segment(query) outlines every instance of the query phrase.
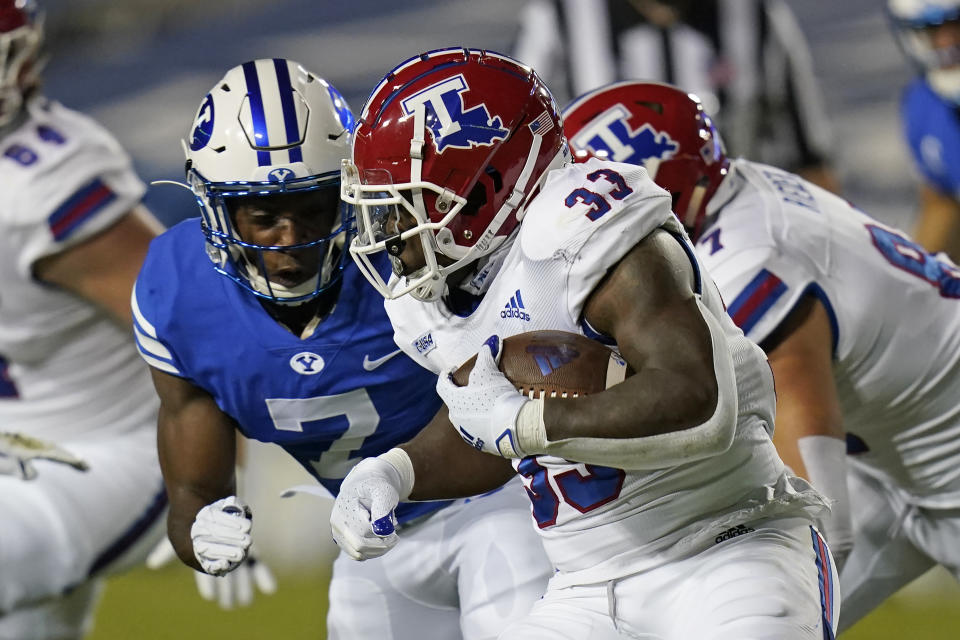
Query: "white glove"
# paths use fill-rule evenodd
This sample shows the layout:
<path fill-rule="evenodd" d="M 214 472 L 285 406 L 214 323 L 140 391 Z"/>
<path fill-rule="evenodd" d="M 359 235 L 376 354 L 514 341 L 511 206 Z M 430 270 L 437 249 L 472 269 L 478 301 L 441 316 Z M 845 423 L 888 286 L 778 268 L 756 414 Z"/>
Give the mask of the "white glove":
<path fill-rule="evenodd" d="M 271 595 L 276 592 L 277 586 L 276 581 L 270 569 L 258 559 L 255 547 L 251 545 L 246 561 L 225 576 L 217 577 L 201 572 L 193 571 L 198 593 L 206 600 L 216 600 L 221 608 L 230 610 L 236 605 L 243 607 L 251 604 L 254 596 L 254 587 L 265 595 Z M 176 552 L 166 536 L 151 552 L 146 559 L 146 566 L 151 569 L 158 569 L 166 565 L 176 558 Z"/>
<path fill-rule="evenodd" d="M 364 459 L 353 468 L 342 483 L 331 513 L 331 527 L 334 540 L 347 555 L 356 560 L 364 560 L 381 556 L 397 543 L 398 537 L 395 531 L 396 521 L 394 511 L 400 500 L 400 495 L 403 490 L 400 472 L 390 463 L 377 457 Z"/>
<path fill-rule="evenodd" d="M 460 387 L 452 379 L 453 369 L 439 376 L 436 389 L 449 410 L 449 419 L 467 443 L 479 450 L 508 458 L 521 458 L 530 453 L 541 453 L 537 451 L 523 452 L 516 432 L 517 420 L 521 410 L 530 400 L 521 394 L 499 369 L 497 363 L 500 351 L 500 341 L 498 336 L 490 336 L 478 353 L 466 386 Z"/>
<path fill-rule="evenodd" d="M 194 554 L 204 571 L 212 576 L 222 576 L 239 566 L 247 556 L 251 543 L 252 516 L 249 507 L 235 496 L 228 496 L 204 507 L 199 511 L 191 528 L 191 536 L 193 544 Z"/>
<path fill-rule="evenodd" d="M 16 433 L 0 433 L 0 475 L 11 475 L 16 476 L 23 480 L 32 480 L 38 475 L 31 460 L 42 459 L 64 464 L 80 471 L 86 471 L 89 467 L 85 461 L 53 443 Z"/>

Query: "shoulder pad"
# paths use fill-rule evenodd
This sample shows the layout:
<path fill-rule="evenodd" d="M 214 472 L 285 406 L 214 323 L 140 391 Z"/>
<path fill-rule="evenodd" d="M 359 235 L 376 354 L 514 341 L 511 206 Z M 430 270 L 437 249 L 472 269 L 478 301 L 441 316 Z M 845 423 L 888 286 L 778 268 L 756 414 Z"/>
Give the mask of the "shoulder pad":
<path fill-rule="evenodd" d="M 541 191 L 530 204 L 525 214 L 519 238 L 525 256 L 530 259 L 539 260 L 550 258 L 558 251 L 575 252 L 601 228 L 605 237 L 614 239 L 628 249 L 671 217 L 669 194 L 652 181 L 643 167 L 619 163 L 606 162 L 591 158 L 588 162 L 575 164 L 553 171 L 547 178 Z"/>

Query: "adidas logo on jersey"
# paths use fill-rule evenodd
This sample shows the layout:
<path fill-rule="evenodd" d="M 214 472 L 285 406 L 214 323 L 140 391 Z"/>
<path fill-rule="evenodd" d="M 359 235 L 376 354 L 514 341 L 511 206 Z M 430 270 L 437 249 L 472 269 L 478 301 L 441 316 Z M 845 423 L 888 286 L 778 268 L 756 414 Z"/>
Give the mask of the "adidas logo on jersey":
<path fill-rule="evenodd" d="M 715 538 L 715 544 L 718 544 L 727 540 L 743 535 L 754 532 L 756 529 L 740 524 L 723 532 Z"/>
<path fill-rule="evenodd" d="M 522 300 L 520 290 L 516 290 L 515 294 L 512 296 L 500 314 L 502 318 L 515 318 L 529 322 L 531 318 L 529 314 L 526 310 Z"/>

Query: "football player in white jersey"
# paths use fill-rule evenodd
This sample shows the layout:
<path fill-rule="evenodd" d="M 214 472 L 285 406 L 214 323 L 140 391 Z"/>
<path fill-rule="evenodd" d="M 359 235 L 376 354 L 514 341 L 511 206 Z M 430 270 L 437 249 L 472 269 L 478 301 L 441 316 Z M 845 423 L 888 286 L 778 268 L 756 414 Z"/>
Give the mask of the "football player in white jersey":
<path fill-rule="evenodd" d="M 39 95 L 38 58 L 42 38 L 41 19 L 33 2 L 0 0 L 0 432 L 0 628 L 0 638 L 17 640 L 79 638 L 88 630 L 102 577 L 142 561 L 150 547 L 160 539 L 166 502 L 156 453 L 155 424 L 158 402 L 131 338 L 130 292 L 147 247 L 160 226 L 139 203 L 144 190 L 128 158 L 113 137 L 95 122 Z"/>
<path fill-rule="evenodd" d="M 786 471 L 771 442 L 774 402 L 772 377 L 762 352 L 729 321 L 712 281 L 702 272 L 666 194 L 638 166 L 600 161 L 571 165 L 556 104 L 533 70 L 494 52 L 457 48 L 421 54 L 393 69 L 371 93 L 356 128 L 352 162 L 344 164 L 343 197 L 358 207 L 358 236 L 350 248 L 370 281 L 386 298 L 398 345 L 422 365 L 440 374 L 437 388 L 449 410 L 449 422 L 435 422 L 411 442 L 360 463 L 345 479 L 331 518 L 336 542 L 361 558 L 383 555 L 397 540 L 390 513 L 399 501 L 470 495 L 500 484 L 516 470 L 525 482 L 535 524 L 557 573 L 527 619 L 509 626 L 500 638 L 600 639 L 613 638 L 832 638 L 836 601 L 833 561 L 812 522 L 825 505 L 817 492 Z M 501 338 L 542 328 L 578 333 L 616 348 L 637 373 L 605 392 L 578 398 L 531 399 L 520 394 L 494 364 Z M 478 353 L 468 385 L 458 388 L 447 374 Z M 394 276 L 386 282 L 371 260 L 382 250 L 392 257 Z"/>
<path fill-rule="evenodd" d="M 960 269 L 943 256 L 932 256 L 901 232 L 878 223 L 842 199 L 778 168 L 723 156 L 718 137 L 696 97 L 668 85 L 630 82 L 607 86 L 576 100 L 564 113 L 566 131 L 577 156 L 611 158 L 645 166 L 658 184 L 673 194 L 676 210 L 695 239 L 698 256 L 718 285 L 734 321 L 767 352 L 777 383 L 776 443 L 783 459 L 831 500 L 834 508 L 823 529 L 840 563 L 843 600 L 841 628 L 849 627 L 898 589 L 939 562 L 960 579 L 960 375 Z"/>

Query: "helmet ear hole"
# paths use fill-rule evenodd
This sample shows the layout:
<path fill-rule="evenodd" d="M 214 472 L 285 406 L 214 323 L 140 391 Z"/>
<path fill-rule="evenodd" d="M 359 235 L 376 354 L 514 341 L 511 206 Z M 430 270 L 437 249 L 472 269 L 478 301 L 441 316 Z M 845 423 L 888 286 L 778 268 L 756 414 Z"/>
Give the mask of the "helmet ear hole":
<path fill-rule="evenodd" d="M 499 192 L 503 186 L 503 182 L 502 177 L 500 173 L 495 167 L 491 166 L 486 166 L 485 173 L 490 176 L 493 182 L 493 188 L 495 193 Z"/>
<path fill-rule="evenodd" d="M 464 215 L 475 215 L 488 203 L 487 190 L 484 181 L 478 181 L 473 187 L 467 197 L 467 201 L 460 213 Z"/>

